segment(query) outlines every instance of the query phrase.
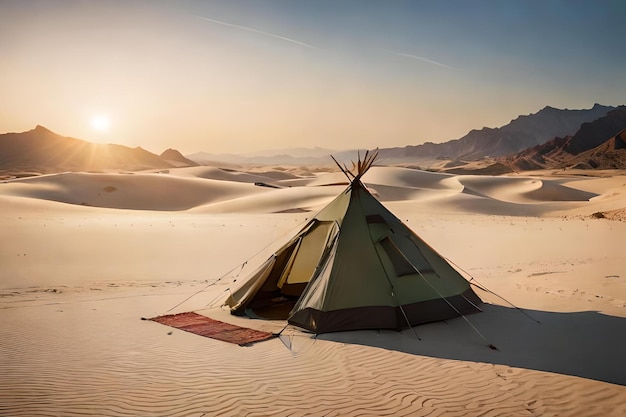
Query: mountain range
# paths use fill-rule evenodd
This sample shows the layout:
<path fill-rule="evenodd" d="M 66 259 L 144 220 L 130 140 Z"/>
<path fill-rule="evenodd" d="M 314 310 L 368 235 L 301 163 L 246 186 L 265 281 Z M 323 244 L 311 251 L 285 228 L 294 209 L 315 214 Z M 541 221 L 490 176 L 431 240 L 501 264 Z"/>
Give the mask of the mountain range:
<path fill-rule="evenodd" d="M 497 159 L 497 163 L 505 165 L 516 171 L 555 168 L 602 169 L 626 169 L 626 106 L 621 106 L 592 122 L 582 124 L 580 128 L 573 136 L 557 137 L 543 144 L 534 146 L 515 154 L 503 157 Z"/>
<path fill-rule="evenodd" d="M 134 171 L 150 169 L 163 169 L 184 166 L 197 165 L 197 163 L 186 158 L 177 151 L 169 149 L 159 156 L 139 147 L 134 148 L 113 144 L 97 144 L 74 138 L 59 135 L 40 125 L 27 132 L 0 134 L 0 175 L 24 175 L 43 174 L 70 171 L 92 171 L 121 170 Z"/>
<path fill-rule="evenodd" d="M 518 117 L 500 128 L 485 128 L 470 131 L 465 137 L 438 144 L 426 143 L 421 145 L 379 149 L 378 163 L 384 165 L 419 165 L 450 172 L 466 172 L 496 174 L 522 170 L 556 168 L 581 168 L 626 169 L 626 106 L 614 107 L 595 104 L 591 109 L 579 110 L 556 109 L 548 106 L 533 114 Z M 134 171 L 199 165 L 230 166 L 270 165 L 327 166 L 332 163 L 328 155 L 332 155 L 343 164 L 355 159 L 356 150 L 335 151 L 321 148 L 299 148 L 234 155 L 214 154 L 203 152 L 185 156 L 176 150 L 168 149 L 159 156 L 139 147 L 134 148 L 113 144 L 97 144 L 74 138 L 59 135 L 40 125 L 27 132 L 0 134 L 0 176 L 6 177 L 72 171 Z"/>
<path fill-rule="evenodd" d="M 582 125 L 604 116 L 616 107 L 595 104 L 592 108 L 579 110 L 559 109 L 547 106 L 536 113 L 517 117 L 508 124 L 498 128 L 483 128 L 479 130 L 473 130 L 463 137 L 442 143 L 427 142 L 423 144 L 379 149 L 378 163 L 387 165 L 412 164 L 432 165 L 432 160 L 472 161 L 509 155 L 546 142 L 556 137 L 562 137 L 575 134 Z M 202 152 L 186 156 L 201 164 L 217 164 L 222 163 L 244 165 L 311 165 L 316 164 L 321 165 L 331 163 L 329 156 L 331 154 L 341 162 L 348 162 L 355 158 L 355 150 L 335 151 L 321 148 L 309 149 L 296 148 L 249 154 L 215 154 Z"/>
<path fill-rule="evenodd" d="M 489 128 L 485 127 L 479 130 L 473 130 L 461 138 L 437 144 L 429 142 L 420 145 L 395 148 L 381 149 L 379 153 L 381 161 L 398 163 L 426 159 L 477 160 L 487 157 L 496 157 L 515 153 L 536 145 L 541 144 L 556 137 L 575 134 L 583 123 L 590 122 L 606 115 L 613 107 L 596 104 L 590 109 L 577 110 L 559 109 L 548 106 L 533 114 L 521 116 L 513 120 L 508 124 L 499 128 Z"/>
<path fill-rule="evenodd" d="M 279 149 L 240 154 L 217 154 L 206 152 L 200 152 L 188 155 L 186 157 L 202 165 L 218 165 L 222 164 L 237 165 L 294 165 L 298 166 L 323 164 L 332 163 L 329 155 L 339 155 L 345 153 L 353 157 L 355 153 L 355 150 L 341 151 L 318 147 L 312 148 L 300 148 Z"/>

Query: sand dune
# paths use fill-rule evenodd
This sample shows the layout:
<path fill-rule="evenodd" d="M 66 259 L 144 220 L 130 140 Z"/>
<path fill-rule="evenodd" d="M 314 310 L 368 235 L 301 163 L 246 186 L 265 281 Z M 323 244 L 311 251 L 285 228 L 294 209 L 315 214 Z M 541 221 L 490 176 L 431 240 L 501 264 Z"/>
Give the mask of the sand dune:
<path fill-rule="evenodd" d="M 0 182 L 0 225 L 3 231 L 0 249 L 0 329 L 0 414 L 15 416 L 60 415 L 121 415 L 240 416 L 293 415 L 360 416 L 393 415 L 620 416 L 626 414 L 626 375 L 621 367 L 626 317 L 626 270 L 622 251 L 626 222 L 613 220 L 626 208 L 626 175 L 616 171 L 602 177 L 585 177 L 542 172 L 527 176 L 490 177 L 445 175 L 402 168 L 373 167 L 363 180 L 387 206 L 430 244 L 475 279 L 541 321 L 537 324 L 494 295 L 479 293 L 487 303 L 483 312 L 467 318 L 499 351 L 488 350 L 483 339 L 461 319 L 421 326 L 401 332 L 354 332 L 323 335 L 315 339 L 289 327 L 280 338 L 243 348 L 138 319 L 168 312 L 194 311 L 247 326 L 272 331 L 281 329 L 285 323 L 235 318 L 217 306 L 236 280 L 315 211 L 340 193 L 346 180 L 341 173 L 299 177 L 277 169 L 246 173 L 197 166 L 159 173 L 109 174 L 68 173 Z M 283 188 L 254 186 L 256 181 Z"/>
<path fill-rule="evenodd" d="M 204 212 L 254 212 L 277 213 L 292 209 L 311 210 L 322 205 L 337 194 L 339 189 L 346 186 L 347 179 L 340 173 L 323 173 L 315 177 L 294 178 L 292 174 L 279 171 L 269 171 L 261 173 L 242 173 L 210 167 L 192 167 L 169 170 L 165 173 L 108 174 L 65 173 L 10 181 L 2 185 L 1 194 L 98 207 L 140 210 L 167 211 L 195 209 Z M 583 209 L 591 215 L 595 206 L 605 210 L 622 209 L 624 176 L 581 181 L 565 181 L 561 178 L 526 177 L 456 176 L 395 167 L 374 167 L 363 180 L 382 201 L 408 201 L 419 202 L 434 209 L 461 210 L 484 214 L 521 215 L 537 216 L 557 211 L 561 213 Z M 298 190 L 281 191 L 260 185 L 264 185 Z M 598 193 L 587 190 L 590 186 L 600 190 Z"/>
<path fill-rule="evenodd" d="M 251 184 L 243 184 L 238 182 L 207 179 L 185 178 L 164 174 L 106 174 L 64 173 L 13 181 L 3 185 L 3 194 L 56 201 L 64 203 L 90 206 L 125 209 L 166 211 L 173 210 L 185 210 L 203 204 L 263 192 L 264 190 Z"/>
<path fill-rule="evenodd" d="M 193 177 L 225 181 L 246 182 L 252 183 L 257 182 L 270 182 L 283 180 L 291 180 L 299 178 L 284 171 L 264 171 L 252 173 L 236 171 L 237 170 L 202 166 L 197 167 L 190 167 L 178 169 L 172 172 L 177 176 Z"/>
<path fill-rule="evenodd" d="M 462 192 L 470 194 L 507 202 L 524 203 L 560 201 L 586 201 L 598 195 L 593 193 L 583 191 L 550 182 L 546 180 L 536 179 L 498 177 L 465 176 L 461 176 L 457 179 L 464 188 Z"/>
<path fill-rule="evenodd" d="M 366 174 L 365 182 L 376 184 L 403 187 L 444 190 L 451 189 L 459 191 L 460 189 L 457 184 L 451 184 L 449 180 L 455 177 L 449 174 L 437 173 L 412 169 L 395 167 L 375 167 Z"/>
<path fill-rule="evenodd" d="M 216 203 L 210 203 L 193 209 L 194 212 L 215 213 L 266 213 L 305 212 L 317 209 L 325 204 L 345 189 L 345 186 L 329 186 L 325 187 L 304 187 L 270 190 L 262 194 L 249 195 Z"/>

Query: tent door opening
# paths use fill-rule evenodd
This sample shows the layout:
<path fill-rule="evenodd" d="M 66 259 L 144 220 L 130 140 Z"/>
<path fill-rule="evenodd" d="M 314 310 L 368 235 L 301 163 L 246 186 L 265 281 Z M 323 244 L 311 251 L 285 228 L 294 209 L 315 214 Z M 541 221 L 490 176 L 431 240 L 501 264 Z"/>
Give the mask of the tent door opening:
<path fill-rule="evenodd" d="M 270 319 L 283 320 L 288 318 L 290 312 L 300 297 L 319 266 L 321 259 L 337 232 L 336 223 L 331 221 L 318 221 L 291 244 L 279 252 L 275 263 L 265 282 L 247 306 L 246 311 L 247 315 Z"/>

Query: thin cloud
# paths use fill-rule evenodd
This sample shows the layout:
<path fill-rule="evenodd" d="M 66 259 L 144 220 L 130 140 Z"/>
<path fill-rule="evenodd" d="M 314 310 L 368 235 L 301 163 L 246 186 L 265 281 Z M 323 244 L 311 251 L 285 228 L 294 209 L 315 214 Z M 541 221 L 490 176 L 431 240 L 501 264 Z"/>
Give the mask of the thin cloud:
<path fill-rule="evenodd" d="M 196 15 L 200 19 L 224 26 L 235 28 L 246 31 L 259 34 L 270 37 L 278 39 L 299 45 L 307 48 L 314 49 L 318 49 L 312 45 L 290 38 L 280 35 L 263 31 L 253 28 L 234 24 L 222 21 L 217 20 L 202 16 Z"/>
<path fill-rule="evenodd" d="M 430 59 L 414 55 L 396 52 L 387 50 L 387 52 L 391 53 L 398 56 L 410 59 L 416 60 L 441 67 L 444 68 L 450 69 L 454 69 L 454 68 L 450 66 Z"/>

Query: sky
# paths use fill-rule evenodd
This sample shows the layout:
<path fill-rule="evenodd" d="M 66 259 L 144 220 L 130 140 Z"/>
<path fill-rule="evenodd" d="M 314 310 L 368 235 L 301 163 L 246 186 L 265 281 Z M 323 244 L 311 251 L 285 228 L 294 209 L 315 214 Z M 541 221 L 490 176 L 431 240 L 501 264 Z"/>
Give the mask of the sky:
<path fill-rule="evenodd" d="M 472 129 L 503 126 L 520 115 L 535 113 L 545 106 L 574 109 L 590 108 L 596 103 L 615 106 L 626 104 L 625 0 L 529 0 L 417 1 L 283 0 L 0 0 L 0 133 L 27 131 L 40 124 L 59 134 L 95 142 L 139 146 L 158 154 L 171 147 L 184 152 L 238 153 L 298 147 L 321 147 L 335 150 L 415 145 L 429 141 L 437 143 L 462 137 Z"/>

